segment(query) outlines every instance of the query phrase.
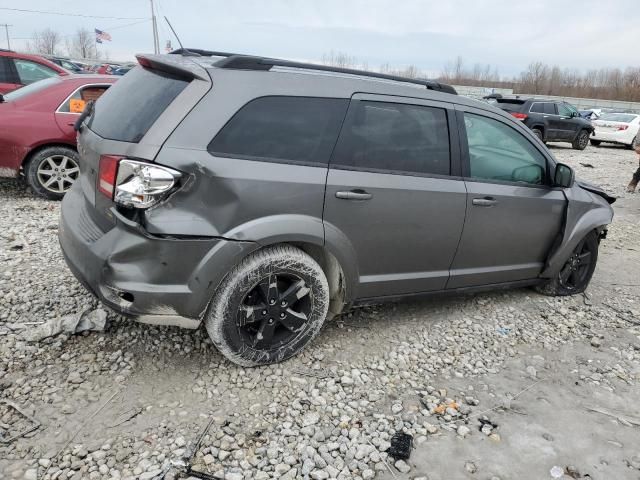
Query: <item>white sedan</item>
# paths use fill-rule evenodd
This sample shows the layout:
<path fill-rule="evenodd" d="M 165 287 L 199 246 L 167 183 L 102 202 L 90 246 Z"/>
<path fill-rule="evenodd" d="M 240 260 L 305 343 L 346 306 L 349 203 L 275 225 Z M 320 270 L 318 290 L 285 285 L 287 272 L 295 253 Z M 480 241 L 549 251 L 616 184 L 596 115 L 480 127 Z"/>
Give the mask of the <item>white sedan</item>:
<path fill-rule="evenodd" d="M 622 144 L 632 148 L 636 145 L 640 144 L 640 137 L 639 133 L 640 127 L 640 115 L 625 113 L 605 113 L 596 120 L 591 122 L 595 128 L 590 140 L 592 145 L 597 146 L 604 142 Z"/>

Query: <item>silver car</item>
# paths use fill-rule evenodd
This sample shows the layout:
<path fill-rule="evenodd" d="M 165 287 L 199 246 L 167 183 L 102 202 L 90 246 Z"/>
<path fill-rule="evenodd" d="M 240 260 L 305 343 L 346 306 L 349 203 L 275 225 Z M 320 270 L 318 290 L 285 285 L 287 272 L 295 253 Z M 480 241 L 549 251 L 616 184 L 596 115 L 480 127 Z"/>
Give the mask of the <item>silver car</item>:
<path fill-rule="evenodd" d="M 139 56 L 139 65 L 113 86 L 78 121 L 81 175 L 63 201 L 59 242 L 72 271 L 87 288 L 114 310 L 147 323 L 197 328 L 204 322 L 214 344 L 234 363 L 250 366 L 282 361 L 298 352 L 318 333 L 324 321 L 354 304 L 438 293 L 532 286 L 549 295 L 568 295 L 584 291 L 594 273 L 599 243 L 612 219 L 611 198 L 599 188 L 576 181 L 571 167 L 557 163 L 541 141 L 508 114 L 485 103 L 458 96 L 453 88 L 439 83 L 322 66 L 192 49 L 171 55 Z"/>

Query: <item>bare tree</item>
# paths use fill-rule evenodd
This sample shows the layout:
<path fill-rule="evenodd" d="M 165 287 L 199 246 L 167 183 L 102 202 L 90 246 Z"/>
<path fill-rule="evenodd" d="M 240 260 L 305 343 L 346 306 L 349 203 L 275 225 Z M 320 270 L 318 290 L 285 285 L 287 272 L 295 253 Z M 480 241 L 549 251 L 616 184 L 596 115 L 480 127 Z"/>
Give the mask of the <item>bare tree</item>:
<path fill-rule="evenodd" d="M 36 53 L 51 55 L 55 55 L 59 53 L 59 48 L 62 38 L 59 33 L 49 28 L 47 28 L 42 30 L 34 32 L 32 42 L 27 42 L 27 49 Z"/>
<path fill-rule="evenodd" d="M 327 54 L 323 54 L 322 63 L 325 65 L 342 68 L 355 68 L 358 62 L 356 58 L 342 52 L 335 52 L 332 50 Z"/>
<path fill-rule="evenodd" d="M 97 52 L 94 33 L 85 28 L 79 28 L 67 41 L 67 48 L 69 56 L 79 58 L 92 59 L 96 59 L 100 58 L 100 52 Z"/>

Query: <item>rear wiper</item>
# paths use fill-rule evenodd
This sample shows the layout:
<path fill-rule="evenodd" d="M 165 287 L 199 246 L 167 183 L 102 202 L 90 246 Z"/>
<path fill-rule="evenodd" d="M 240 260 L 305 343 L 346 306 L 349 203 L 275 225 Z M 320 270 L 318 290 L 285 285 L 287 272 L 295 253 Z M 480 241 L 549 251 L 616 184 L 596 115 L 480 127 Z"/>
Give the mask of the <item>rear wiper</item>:
<path fill-rule="evenodd" d="M 74 129 L 76 132 L 80 130 L 83 123 L 86 118 L 93 113 L 95 102 L 94 100 L 90 100 L 85 107 L 85 108 L 79 117 L 76 121 L 74 125 Z"/>

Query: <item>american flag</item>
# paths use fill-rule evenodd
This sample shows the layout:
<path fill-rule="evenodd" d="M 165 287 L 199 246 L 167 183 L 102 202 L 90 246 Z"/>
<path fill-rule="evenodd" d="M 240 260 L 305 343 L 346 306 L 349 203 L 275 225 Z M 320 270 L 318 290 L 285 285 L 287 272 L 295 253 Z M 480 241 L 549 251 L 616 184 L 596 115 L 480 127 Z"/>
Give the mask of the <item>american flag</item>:
<path fill-rule="evenodd" d="M 104 31 L 97 29 L 95 29 L 96 43 L 103 43 L 103 41 L 111 41 L 111 35 Z"/>

